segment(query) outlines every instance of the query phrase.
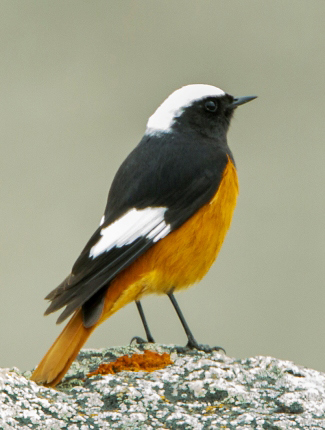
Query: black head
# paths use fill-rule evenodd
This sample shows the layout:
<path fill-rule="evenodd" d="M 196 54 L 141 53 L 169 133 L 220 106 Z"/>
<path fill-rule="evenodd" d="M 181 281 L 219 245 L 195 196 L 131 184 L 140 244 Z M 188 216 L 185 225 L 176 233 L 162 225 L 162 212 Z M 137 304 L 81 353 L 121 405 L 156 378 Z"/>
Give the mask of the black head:
<path fill-rule="evenodd" d="M 155 134 L 162 133 L 180 132 L 185 133 L 194 131 L 202 135 L 210 137 L 214 137 L 226 134 L 234 111 L 238 106 L 256 98 L 256 96 L 252 96 L 236 98 L 226 93 L 222 90 L 214 86 L 197 84 L 198 85 L 189 85 L 181 88 L 172 93 L 159 107 L 149 119 L 147 126 L 147 133 Z"/>

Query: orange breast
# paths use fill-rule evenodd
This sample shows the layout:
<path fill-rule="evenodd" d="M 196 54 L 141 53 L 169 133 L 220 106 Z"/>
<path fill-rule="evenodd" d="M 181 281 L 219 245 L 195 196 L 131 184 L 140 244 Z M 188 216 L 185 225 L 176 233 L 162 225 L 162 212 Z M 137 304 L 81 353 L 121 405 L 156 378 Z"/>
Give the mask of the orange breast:
<path fill-rule="evenodd" d="M 236 170 L 230 159 L 223 173 L 221 182 L 215 196 L 179 228 L 157 243 L 129 267 L 118 275 L 108 289 L 105 304 L 105 308 L 102 319 L 106 319 L 110 315 L 128 303 L 150 293 L 167 293 L 172 287 L 176 290 L 187 287 L 203 278 L 215 260 L 221 247 L 228 229 L 229 229 L 238 194 L 238 182 Z"/>
<path fill-rule="evenodd" d="M 178 229 L 171 233 L 145 254 L 142 258 L 152 271 L 150 277 L 155 285 L 152 289 L 158 289 L 165 293 L 173 286 L 175 290 L 186 287 L 202 279 L 216 259 L 230 225 L 238 194 L 238 182 L 236 170 L 230 159 L 223 173 L 221 182 L 217 192 L 211 201 L 206 204 Z M 151 290 L 149 284 L 147 290 Z"/>

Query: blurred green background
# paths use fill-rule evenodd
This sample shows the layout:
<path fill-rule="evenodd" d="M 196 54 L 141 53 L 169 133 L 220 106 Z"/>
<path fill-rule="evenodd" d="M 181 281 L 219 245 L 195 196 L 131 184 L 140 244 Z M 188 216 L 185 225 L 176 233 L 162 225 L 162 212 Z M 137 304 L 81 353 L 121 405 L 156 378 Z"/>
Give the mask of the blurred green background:
<path fill-rule="evenodd" d="M 207 1 L 60 1 L 10 1 L 0 2 L 0 135 L 1 224 L 0 366 L 28 369 L 37 364 L 63 327 L 54 325 L 58 315 L 42 317 L 47 303 L 42 298 L 61 282 L 98 224 L 103 212 L 109 187 L 117 168 L 142 137 L 148 117 L 173 90 L 190 83 L 205 83 L 215 85 L 237 96 L 258 94 L 257 100 L 237 110 L 229 135 L 229 142 L 237 163 L 241 190 L 231 229 L 215 265 L 200 284 L 177 296 L 182 309 L 199 342 L 223 346 L 229 355 L 241 358 L 257 355 L 269 355 L 325 371 L 324 316 L 325 290 L 325 203 L 324 194 L 325 172 L 325 82 L 325 4 L 323 0 L 294 2 L 285 0 Z M 95 331 L 86 346 L 96 348 L 127 344 L 134 335 L 144 335 L 135 305 L 131 303 Z M 142 302 L 152 330 L 157 342 L 185 344 L 185 335 L 167 297 L 149 297 Z"/>

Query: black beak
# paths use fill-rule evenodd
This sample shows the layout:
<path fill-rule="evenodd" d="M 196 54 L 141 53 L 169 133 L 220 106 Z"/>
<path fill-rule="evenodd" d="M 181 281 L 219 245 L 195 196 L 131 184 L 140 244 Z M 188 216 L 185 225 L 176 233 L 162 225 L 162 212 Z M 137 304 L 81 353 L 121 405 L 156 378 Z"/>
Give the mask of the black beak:
<path fill-rule="evenodd" d="M 239 106 L 257 98 L 257 96 L 245 96 L 243 97 L 238 97 L 234 98 L 233 102 L 231 103 L 229 107 L 231 108 L 235 108 Z"/>

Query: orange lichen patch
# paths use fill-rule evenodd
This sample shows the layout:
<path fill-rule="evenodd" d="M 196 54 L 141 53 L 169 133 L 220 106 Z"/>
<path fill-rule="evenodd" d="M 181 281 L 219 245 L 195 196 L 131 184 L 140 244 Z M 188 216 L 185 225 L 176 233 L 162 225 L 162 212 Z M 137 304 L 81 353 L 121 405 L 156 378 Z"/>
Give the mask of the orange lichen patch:
<path fill-rule="evenodd" d="M 132 354 L 131 356 L 125 355 L 118 358 L 113 362 L 100 364 L 97 370 L 91 372 L 86 376 L 90 377 L 99 374 L 114 374 L 123 371 L 143 371 L 150 372 L 164 368 L 169 365 L 173 363 L 168 353 L 159 354 L 159 353 L 148 350 L 144 350 L 144 354 Z"/>
<path fill-rule="evenodd" d="M 207 414 L 216 413 L 214 412 L 218 409 L 221 409 L 225 407 L 225 405 L 224 404 L 221 404 L 217 405 L 211 405 L 206 407 L 206 414 Z"/>

